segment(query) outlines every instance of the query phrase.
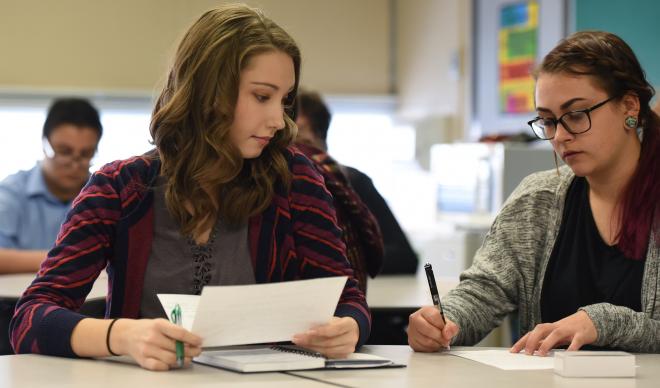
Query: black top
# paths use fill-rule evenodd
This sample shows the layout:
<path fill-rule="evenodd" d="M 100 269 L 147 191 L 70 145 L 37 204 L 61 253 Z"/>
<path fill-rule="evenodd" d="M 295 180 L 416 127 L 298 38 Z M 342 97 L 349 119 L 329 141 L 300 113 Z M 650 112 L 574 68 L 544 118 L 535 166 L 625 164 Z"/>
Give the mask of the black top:
<path fill-rule="evenodd" d="M 375 187 L 371 179 L 365 174 L 355 168 L 344 166 L 344 170 L 349 180 L 351 185 L 360 198 L 375 217 L 379 225 L 382 234 L 384 245 L 383 267 L 380 274 L 415 274 L 418 264 L 418 258 L 401 227 L 384 199 L 379 193 Z"/>
<path fill-rule="evenodd" d="M 641 312 L 641 287 L 645 261 L 628 259 L 616 246 L 610 246 L 605 243 L 599 233 L 593 217 L 589 201 L 589 185 L 584 177 L 576 177 L 569 188 L 566 199 L 564 213 L 556 242 L 547 267 L 541 297 L 542 322 L 554 322 L 577 312 L 580 307 L 603 302 L 628 307 L 637 312 Z"/>

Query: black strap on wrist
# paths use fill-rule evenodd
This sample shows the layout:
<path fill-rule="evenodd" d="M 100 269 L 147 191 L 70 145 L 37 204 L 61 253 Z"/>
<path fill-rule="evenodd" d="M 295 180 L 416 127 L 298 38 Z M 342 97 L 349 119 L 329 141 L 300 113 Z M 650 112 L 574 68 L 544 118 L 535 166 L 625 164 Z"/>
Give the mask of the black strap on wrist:
<path fill-rule="evenodd" d="M 113 326 L 119 318 L 116 318 L 112 320 L 108 327 L 106 335 L 106 344 L 108 352 L 113 356 L 119 356 L 119 354 L 114 353 L 111 348 L 110 345 L 110 337 L 111 331 Z"/>

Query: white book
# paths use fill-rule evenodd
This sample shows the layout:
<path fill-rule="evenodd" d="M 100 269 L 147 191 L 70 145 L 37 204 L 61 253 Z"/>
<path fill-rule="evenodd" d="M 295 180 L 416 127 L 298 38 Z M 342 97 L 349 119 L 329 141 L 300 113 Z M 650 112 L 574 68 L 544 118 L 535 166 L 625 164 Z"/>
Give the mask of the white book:
<path fill-rule="evenodd" d="M 204 351 L 192 361 L 197 363 L 245 373 L 277 371 L 285 371 L 319 369 L 369 368 L 379 367 L 395 367 L 404 365 L 395 364 L 389 359 L 369 354 L 355 353 L 344 359 L 326 359 L 322 355 L 292 346 L 260 346 L 233 347 L 225 349 Z"/>
<path fill-rule="evenodd" d="M 565 377 L 634 377 L 636 373 L 635 368 L 635 356 L 629 353 L 620 351 L 568 351 L 564 352 L 556 352 L 554 356 L 554 372 Z"/>

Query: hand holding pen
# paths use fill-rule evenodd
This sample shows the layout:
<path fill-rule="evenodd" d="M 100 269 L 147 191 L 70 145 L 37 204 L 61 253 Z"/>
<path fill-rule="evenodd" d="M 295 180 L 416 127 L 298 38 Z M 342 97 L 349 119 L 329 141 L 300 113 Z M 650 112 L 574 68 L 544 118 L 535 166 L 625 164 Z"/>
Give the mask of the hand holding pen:
<path fill-rule="evenodd" d="M 184 365 L 184 359 L 185 355 L 183 342 L 179 340 L 175 341 L 176 353 L 176 360 L 178 368 L 182 368 Z M 171 321 L 178 326 L 182 326 L 183 325 L 181 308 L 179 304 L 176 304 L 171 314 Z"/>
<path fill-rule="evenodd" d="M 442 307 L 440 297 L 438 292 L 436 283 L 432 267 L 430 263 L 426 263 L 424 267 L 427 279 L 429 286 L 432 299 L 434 304 L 438 309 L 443 322 L 446 326 L 446 321 L 444 317 L 444 313 Z"/>
<path fill-rule="evenodd" d="M 183 365 L 190 365 L 192 358 L 201 354 L 202 338 L 167 319 L 160 318 L 152 319 L 128 319 L 124 318 L 117 321 L 112 329 L 110 340 L 111 350 L 117 354 L 131 356 L 142 368 L 162 371 L 176 368 L 182 364 L 177 362 L 176 347 L 176 341 L 182 342 L 183 347 L 179 347 L 179 355 L 183 349 Z"/>
<path fill-rule="evenodd" d="M 444 349 L 449 349 L 452 338 L 458 334 L 459 330 L 458 326 L 450 320 L 445 318 L 434 276 L 430 264 L 425 264 L 425 270 L 427 279 L 434 306 L 427 306 L 422 308 L 410 315 L 407 332 L 409 345 L 416 351 L 425 352 L 433 352 Z"/>

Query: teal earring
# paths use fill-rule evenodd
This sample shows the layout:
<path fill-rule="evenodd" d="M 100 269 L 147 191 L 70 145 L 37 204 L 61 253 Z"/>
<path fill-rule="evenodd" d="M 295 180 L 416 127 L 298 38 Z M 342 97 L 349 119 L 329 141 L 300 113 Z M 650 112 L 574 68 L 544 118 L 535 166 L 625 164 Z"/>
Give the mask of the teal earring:
<path fill-rule="evenodd" d="M 625 120 L 625 126 L 630 129 L 633 129 L 637 127 L 637 125 L 638 121 L 636 117 L 632 116 L 628 116 Z"/>

